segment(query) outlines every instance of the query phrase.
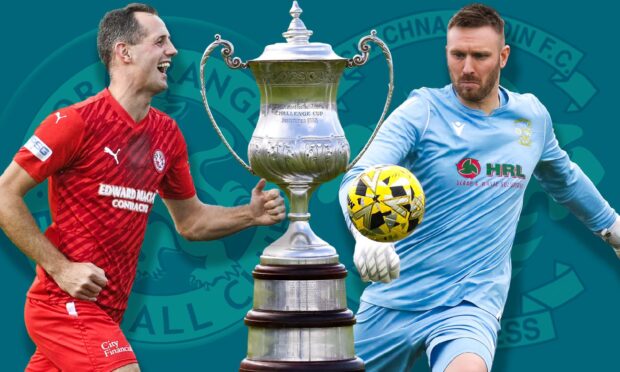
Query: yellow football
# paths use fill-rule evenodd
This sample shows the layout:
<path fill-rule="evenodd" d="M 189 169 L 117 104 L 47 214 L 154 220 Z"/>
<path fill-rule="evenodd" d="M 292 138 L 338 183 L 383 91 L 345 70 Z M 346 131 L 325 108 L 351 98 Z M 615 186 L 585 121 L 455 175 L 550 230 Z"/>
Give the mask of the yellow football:
<path fill-rule="evenodd" d="M 425 196 L 422 188 L 416 177 L 408 170 L 402 167 L 394 165 L 377 165 L 366 170 L 353 181 L 348 191 L 348 212 L 353 224 L 365 237 L 380 242 L 393 242 L 403 239 L 412 233 L 422 220 L 425 209 Z"/>

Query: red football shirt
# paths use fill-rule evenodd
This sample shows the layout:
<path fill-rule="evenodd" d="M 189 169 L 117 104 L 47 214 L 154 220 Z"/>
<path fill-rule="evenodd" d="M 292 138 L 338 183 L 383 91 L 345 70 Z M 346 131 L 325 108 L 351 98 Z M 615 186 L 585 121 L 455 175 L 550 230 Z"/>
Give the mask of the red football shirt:
<path fill-rule="evenodd" d="M 177 125 L 168 115 L 153 108 L 142 121 L 136 123 L 106 89 L 95 96 L 69 107 L 61 109 L 47 117 L 13 159 L 39 183 L 49 177 L 49 195 L 52 223 L 44 234 L 70 260 L 76 262 L 91 262 L 105 271 L 108 283 L 98 297 L 98 304 L 114 313 L 125 309 L 135 276 L 140 248 L 144 237 L 148 216 L 157 194 L 169 199 L 186 199 L 195 195 L 195 189 L 190 175 L 186 143 Z M 56 302 L 66 301 L 69 297 L 41 267 L 37 266 L 37 275 L 28 294 L 30 298 Z"/>

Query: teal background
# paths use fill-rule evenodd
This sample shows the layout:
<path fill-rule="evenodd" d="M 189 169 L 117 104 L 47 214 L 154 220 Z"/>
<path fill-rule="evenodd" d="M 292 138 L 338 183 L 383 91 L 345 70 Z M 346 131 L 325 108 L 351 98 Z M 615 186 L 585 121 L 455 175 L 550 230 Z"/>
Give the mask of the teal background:
<path fill-rule="evenodd" d="M 610 249 L 576 220 L 542 194 L 534 181 L 530 186 L 513 254 L 514 276 L 493 371 L 615 371 L 616 341 L 620 328 L 618 317 L 619 264 Z M 160 202 L 151 217 L 132 299 L 123 325 L 144 371 L 189 370 L 234 371 L 246 352 L 247 330 L 240 319 L 251 306 L 251 270 L 264 246 L 281 234 L 283 226 L 252 229 L 218 242 L 188 244 L 177 237 Z M 620 206 L 616 157 L 620 124 L 616 114 L 618 77 L 615 35 L 607 31 L 616 23 L 615 10 L 597 0 L 572 7 L 561 3 L 488 1 L 513 25 L 512 52 L 501 83 L 513 89 L 536 94 L 550 110 L 562 145 L 586 171 L 612 206 Z M 13 2 L 0 13 L 3 83 L 0 92 L 0 167 L 5 167 L 37 123 L 65 100 L 78 101 L 79 93 L 105 86 L 104 73 L 96 66 L 95 29 L 105 11 L 127 4 L 119 1 L 91 2 L 62 1 L 37 3 Z M 221 146 L 201 106 L 192 67 L 217 31 L 235 44 L 236 54 L 245 60 L 257 57 L 265 45 L 282 41 L 280 34 L 288 28 L 290 1 L 238 2 L 152 1 L 167 24 L 177 48 L 181 51 L 170 74 L 174 81 L 169 94 L 158 97 L 153 104 L 172 114 L 179 122 L 189 145 L 193 173 L 201 200 L 229 206 L 245 202 L 255 181 Z M 391 110 L 401 103 L 411 89 L 421 86 L 442 86 L 448 82 L 444 53 L 445 38 L 441 32 L 390 40 L 394 34 L 380 32 L 401 18 L 444 11 L 449 15 L 467 2 L 448 1 L 416 2 L 381 1 L 369 6 L 323 0 L 301 1 L 304 23 L 315 32 L 311 40 L 329 43 L 345 58 L 354 54 L 351 42 L 375 27 L 392 49 L 397 83 Z M 4 370 L 23 370 L 34 348 L 23 326 L 23 302 L 34 273 L 33 266 L 1 233 L 0 279 L 5 285 L 1 321 L 0 358 Z M 382 55 L 374 47 L 373 58 L 366 66 L 347 72 L 340 89 L 340 119 L 356 154 L 363 144 L 380 113 L 386 91 L 387 74 Z M 229 71 L 215 60 L 210 62 L 223 82 L 230 75 L 229 85 L 218 87 L 214 82 L 208 94 L 217 119 L 244 159 L 258 102 L 251 97 L 257 93 L 248 72 Z M 343 223 L 335 198 L 339 179 L 321 187 L 311 202 L 313 230 L 336 247 L 349 271 L 348 286 L 349 307 L 356 310 L 362 286 L 351 262 L 353 244 Z M 28 195 L 28 203 L 42 228 L 48 223 L 45 187 L 39 187 Z M 553 40 L 553 58 L 567 50 L 573 58 L 569 66 L 559 66 L 536 48 L 544 32 Z M 517 25 L 537 34 L 531 46 L 518 34 Z M 424 357 L 415 366 L 415 372 L 428 371 Z"/>

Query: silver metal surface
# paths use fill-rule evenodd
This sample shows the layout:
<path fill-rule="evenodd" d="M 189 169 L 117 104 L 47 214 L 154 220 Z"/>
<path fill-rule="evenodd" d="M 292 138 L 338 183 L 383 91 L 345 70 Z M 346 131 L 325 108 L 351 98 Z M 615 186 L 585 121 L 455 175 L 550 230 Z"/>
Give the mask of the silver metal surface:
<path fill-rule="evenodd" d="M 376 30 L 372 30 L 370 35 L 366 36 L 359 40 L 358 47 L 359 51 L 363 53 L 361 55 L 357 55 L 347 61 L 347 67 L 355 67 L 360 66 L 366 63 L 368 59 L 370 48 L 367 42 L 371 41 L 378 45 L 381 49 L 386 59 L 389 72 L 389 77 L 388 92 L 382 113 L 378 122 L 374 130 L 366 144 L 353 161 L 347 166 L 346 171 L 350 170 L 357 162 L 366 151 L 378 132 L 383 123 L 390 105 L 393 93 L 394 85 L 393 63 L 390 50 L 384 42 L 376 36 Z"/>
<path fill-rule="evenodd" d="M 391 101 L 393 90 L 393 67 L 391 53 L 374 31 L 360 40 L 358 46 L 361 53 L 348 60 L 337 55 L 329 44 L 310 42 L 311 31 L 307 29 L 301 18 L 302 11 L 296 0 L 290 10 L 292 18 L 287 31 L 282 34 L 287 42 L 268 45 L 258 58 L 244 62 L 238 57 L 233 57 L 234 45 L 218 35 L 205 51 L 200 64 L 201 92 L 204 106 L 216 132 L 231 153 L 247 170 L 276 184 L 284 191 L 289 199 L 288 228 L 284 235 L 265 248 L 260 258 L 261 265 L 305 265 L 338 264 L 339 258 L 335 248 L 317 236 L 312 230 L 309 223 L 308 203 L 314 190 L 353 166 L 372 141 L 385 117 Z M 257 361 L 290 361 L 297 362 L 349 360 L 355 358 L 352 326 L 329 327 L 324 324 L 351 324 L 334 322 L 327 315 L 323 319 L 321 312 L 346 309 L 345 279 L 283 280 L 292 277 L 285 274 L 272 274 L 279 280 L 268 280 L 257 271 L 254 287 L 254 308 L 263 311 L 277 311 L 283 313 L 257 322 L 249 321 L 248 358 Z M 251 68 L 260 93 L 260 113 L 256 128 L 249 143 L 247 163 L 235 152 L 221 132 L 210 109 L 205 88 L 205 66 L 212 52 L 222 46 L 222 55 L 227 65 L 232 69 Z M 337 96 L 339 82 L 345 68 L 361 66 L 369 60 L 370 42 L 377 44 L 381 49 L 387 61 L 389 73 L 388 93 L 382 114 L 373 134 L 360 154 L 349 165 L 350 149 L 338 116 Z M 304 323 L 317 328 L 286 328 L 298 325 L 296 316 L 305 317 L 309 314 L 286 314 L 286 312 L 312 312 L 311 317 L 319 316 L 319 323 Z M 288 323 L 277 323 L 278 316 L 288 319 Z M 336 276 L 308 276 L 340 278 L 336 270 Z M 277 268 L 275 273 L 288 271 Z M 324 270 L 320 267 L 309 270 Z"/>
<path fill-rule="evenodd" d="M 282 34 L 287 40 L 287 42 L 294 44 L 308 44 L 309 38 L 313 32 L 307 29 L 300 16 L 303 11 L 299 6 L 298 1 L 293 1 L 293 4 L 289 12 L 293 18 L 291 22 L 287 31 Z"/>
<path fill-rule="evenodd" d="M 261 98 L 260 115 L 248 149 L 248 157 L 254 173 L 270 181 L 283 186 L 298 183 L 318 185 L 334 178 L 346 169 L 350 153 L 349 146 L 338 118 L 336 97 L 339 80 L 346 63 L 342 61 L 287 62 L 249 62 L 249 66 L 256 79 Z"/>
<path fill-rule="evenodd" d="M 335 264 L 339 263 L 338 255 L 334 256 L 314 257 L 316 256 L 295 258 L 296 257 L 288 257 L 266 256 L 263 254 L 260 258 L 260 263 L 264 265 L 307 265 L 330 264 Z"/>
<path fill-rule="evenodd" d="M 309 42 L 309 39 L 313 32 L 307 29 L 300 17 L 302 10 L 299 6 L 297 1 L 294 1 L 290 13 L 293 18 L 287 31 L 282 34 L 286 38 L 286 43 L 278 43 L 266 46 L 264 52 L 257 58 L 251 62 L 268 61 L 302 61 L 319 60 L 323 61 L 328 60 L 346 60 L 337 55 L 329 44 Z"/>
<path fill-rule="evenodd" d="M 254 279 L 254 301 L 253 308 L 257 310 L 290 311 L 325 311 L 346 309 L 347 305 L 345 279 L 315 280 L 272 280 Z"/>
<path fill-rule="evenodd" d="M 247 68 L 247 63 L 242 62 L 239 57 L 231 58 L 234 51 L 234 47 L 232 43 L 221 38 L 219 34 L 215 34 L 215 40 L 205 50 L 201 59 L 200 68 L 201 93 L 203 104 L 210 120 L 216 132 L 227 148 L 238 162 L 245 168 L 252 173 L 251 168 L 246 163 L 234 150 L 222 133 L 210 109 L 205 88 L 205 83 L 204 72 L 207 61 L 212 53 L 217 47 L 222 46 L 223 48 L 221 53 L 226 63 L 229 67 L 234 69 L 241 68 Z"/>
<path fill-rule="evenodd" d="M 291 221 L 285 234 L 267 247 L 261 256 L 261 263 L 266 264 L 309 264 L 332 263 L 338 263 L 338 255 L 334 247 L 330 245 L 316 235 L 312 230 L 307 220 L 311 216 L 307 211 L 307 200 L 293 202 L 304 197 L 308 192 L 300 191 L 299 195 L 295 195 L 294 190 L 289 197 L 291 201 L 291 212 L 288 214 Z M 295 213 L 293 209 L 294 202 L 296 207 L 305 207 L 305 213 Z"/>
<path fill-rule="evenodd" d="M 234 45 L 216 35 L 216 40 L 208 46 L 203 55 L 200 66 L 202 99 L 209 117 L 218 135 L 235 158 L 249 171 L 278 185 L 286 194 L 290 201 L 289 229 L 285 235 L 265 249 L 261 262 L 280 264 L 308 264 L 337 262 L 337 254 L 334 248 L 317 237 L 308 224 L 301 226 L 298 222 L 309 222 L 308 203 L 312 192 L 322 184 L 329 181 L 345 171 L 363 154 L 382 123 L 390 103 L 393 90 L 393 68 L 389 49 L 376 35 L 374 31 L 360 40 L 358 47 L 362 54 L 347 60 L 336 55 L 329 44 L 309 43 L 311 32 L 307 29 L 300 17 L 302 11 L 295 0 L 290 11 L 292 18 L 288 31 L 283 34 L 287 42 L 268 46 L 259 58 L 245 62 L 237 57 L 233 58 Z M 223 47 L 222 54 L 228 66 L 235 69 L 249 67 L 254 75 L 260 94 L 260 111 L 259 118 L 248 148 L 248 165 L 232 148 L 221 132 L 209 108 L 205 86 L 204 68 L 210 55 L 219 45 Z M 390 82 L 385 106 L 376 129 L 371 138 L 354 162 L 349 165 L 350 149 L 339 120 L 336 101 L 339 81 L 345 68 L 364 65 L 368 59 L 370 49 L 369 42 L 376 43 L 383 51 L 388 63 Z"/>
<path fill-rule="evenodd" d="M 250 327 L 248 335 L 248 359 L 263 361 L 325 361 L 351 359 L 355 357 L 352 326 L 325 328 L 287 328 L 281 329 Z"/>

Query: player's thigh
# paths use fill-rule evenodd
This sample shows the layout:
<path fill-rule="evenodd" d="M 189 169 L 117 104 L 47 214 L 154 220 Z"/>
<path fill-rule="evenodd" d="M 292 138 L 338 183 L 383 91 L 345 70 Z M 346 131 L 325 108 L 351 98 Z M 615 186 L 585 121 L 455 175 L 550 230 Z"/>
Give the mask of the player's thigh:
<path fill-rule="evenodd" d="M 38 349 L 36 349 L 35 352 L 30 359 L 28 364 L 26 368 L 25 367 L 25 372 L 60 372 L 61 370 L 55 365 Z"/>
<path fill-rule="evenodd" d="M 497 334 L 499 330 L 499 321 L 491 314 L 469 303 L 465 302 L 454 307 L 444 310 L 435 321 L 433 329 L 426 341 L 428 358 L 433 372 L 439 372 L 450 371 L 448 367 L 460 369 L 452 369 L 452 372 L 465 371 L 479 371 L 483 371 L 491 369 L 497 343 Z M 484 367 L 482 370 L 476 367 Z"/>
<path fill-rule="evenodd" d="M 488 372 L 487 366 L 485 362 L 482 357 L 476 354 L 467 352 L 469 353 L 464 353 L 457 356 L 450 362 L 444 372 Z"/>
<path fill-rule="evenodd" d="M 355 350 L 357 355 L 364 360 L 367 372 L 382 371 L 391 372 L 410 371 L 422 343 L 422 336 L 416 338 L 413 327 L 410 313 L 385 308 L 362 302 L 356 317 L 356 323 L 354 327 L 355 341 Z"/>
<path fill-rule="evenodd" d="M 119 325 L 94 303 L 83 301 L 77 301 L 66 304 L 56 304 L 28 299 L 25 310 L 26 327 L 30 336 L 40 352 L 51 362 L 61 370 L 74 371 L 87 369 L 98 370 L 114 370 L 118 368 L 137 363 L 133 350 L 122 332 Z"/>
<path fill-rule="evenodd" d="M 134 363 L 127 365 L 114 370 L 113 372 L 140 372 L 140 369 L 138 364 L 137 363 Z"/>

